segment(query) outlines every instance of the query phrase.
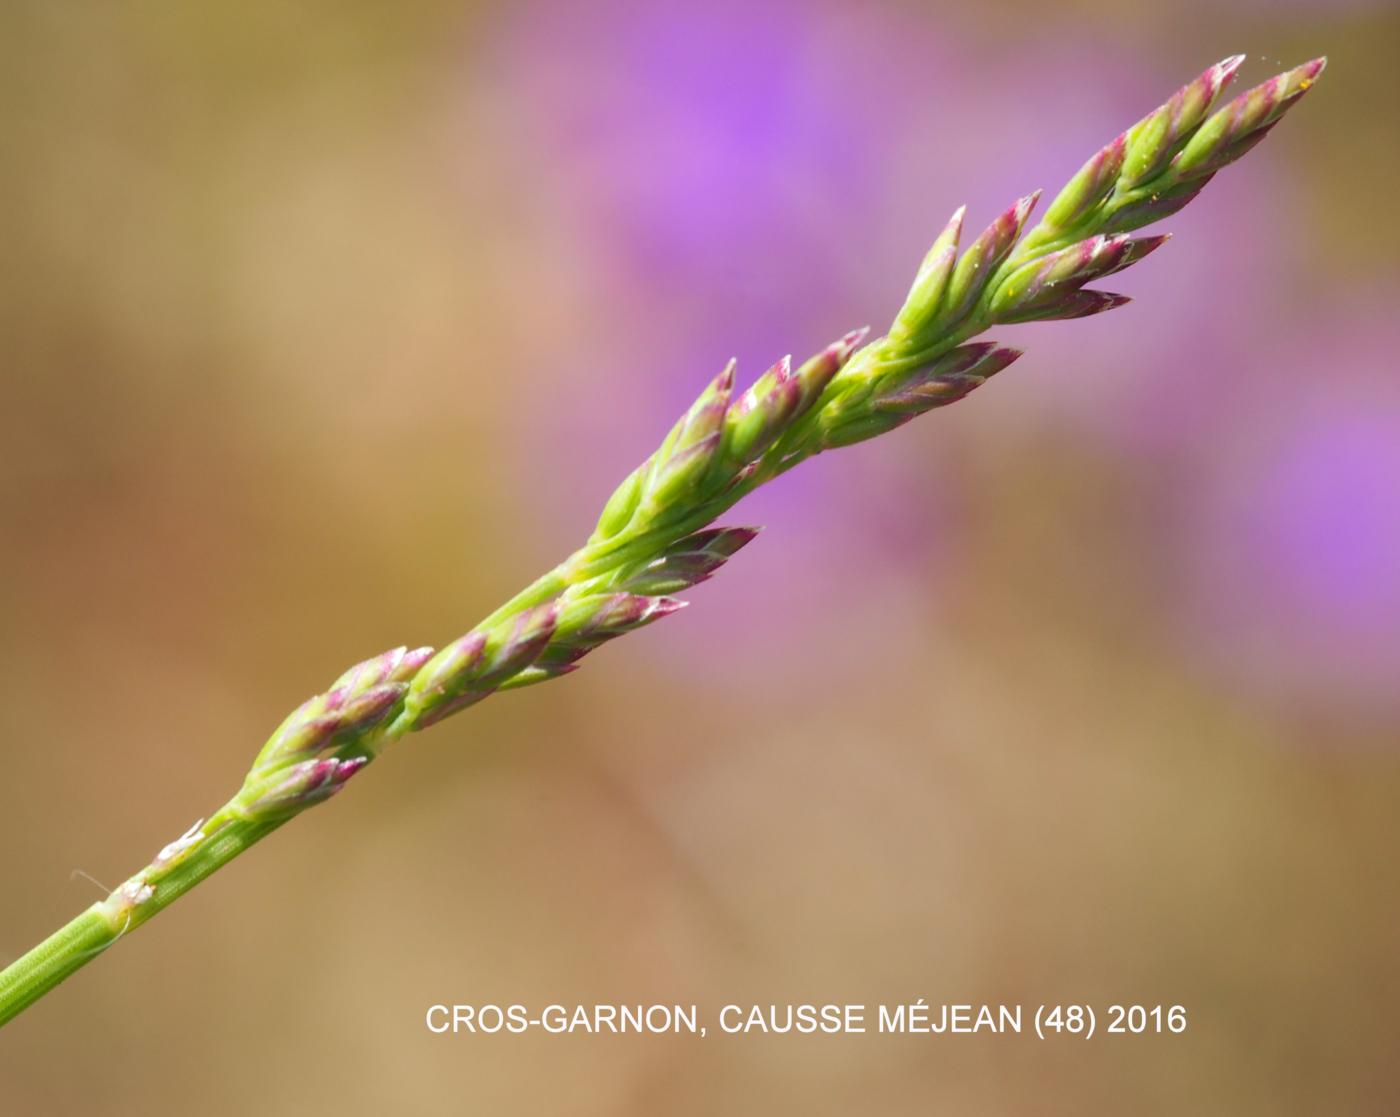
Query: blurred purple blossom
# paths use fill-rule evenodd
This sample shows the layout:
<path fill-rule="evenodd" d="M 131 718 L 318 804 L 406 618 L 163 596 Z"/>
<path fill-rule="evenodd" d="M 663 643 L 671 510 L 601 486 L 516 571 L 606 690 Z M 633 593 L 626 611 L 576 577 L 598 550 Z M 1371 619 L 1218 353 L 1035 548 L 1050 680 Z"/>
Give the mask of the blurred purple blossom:
<path fill-rule="evenodd" d="M 766 299 L 781 294 L 756 282 L 755 273 L 776 254 L 796 253 L 789 267 L 830 252 L 833 241 L 815 246 L 808 226 L 838 210 L 865 208 L 871 195 L 865 111 L 840 83 L 829 79 L 840 58 L 813 56 L 811 16 L 794 4 L 711 4 L 678 11 L 665 5 L 614 3 L 591 5 L 558 4 L 528 9 L 505 39 L 511 57 L 501 69 L 530 141 L 550 163 L 557 201 L 588 235 L 604 273 L 655 298 L 706 290 L 706 303 L 717 294 L 729 334 L 766 319 Z"/>
<path fill-rule="evenodd" d="M 1269 390 L 1259 392 L 1251 409 L 1232 408 L 1229 425 L 1195 447 L 1200 462 L 1187 492 L 1193 497 L 1174 545 L 1185 570 L 1193 632 L 1199 646 L 1221 671 L 1299 701 L 1392 706 L 1397 702 L 1396 671 L 1400 664 L 1400 389 L 1391 372 L 1400 332 L 1386 310 L 1351 311 L 1340 321 L 1311 321 L 1307 334 L 1296 339 L 1283 330 L 1274 350 L 1256 354 L 1250 367 L 1275 374 Z"/>

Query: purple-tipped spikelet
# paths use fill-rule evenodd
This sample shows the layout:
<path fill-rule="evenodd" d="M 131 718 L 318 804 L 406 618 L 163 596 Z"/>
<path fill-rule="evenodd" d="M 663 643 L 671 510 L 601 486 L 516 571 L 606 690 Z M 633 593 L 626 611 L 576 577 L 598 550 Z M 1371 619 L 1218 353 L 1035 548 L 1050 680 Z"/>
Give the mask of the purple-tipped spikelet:
<path fill-rule="evenodd" d="M 1137 238 L 1118 234 L 1094 236 L 1067 248 L 1032 261 L 1015 270 L 999 283 L 989 302 L 988 311 L 993 320 L 1005 323 L 1073 316 L 1056 313 L 1056 309 L 1074 304 L 1069 296 L 1087 283 L 1123 270 L 1144 258 L 1168 240 L 1168 235 Z"/>
<path fill-rule="evenodd" d="M 1126 151 L 1119 182 L 1119 190 L 1125 190 L 1154 177 L 1162 171 L 1183 142 L 1201 123 L 1244 60 L 1244 55 L 1235 55 L 1207 68 L 1198 78 L 1184 86 L 1163 105 L 1149 114 L 1126 133 Z"/>
<path fill-rule="evenodd" d="M 872 401 L 873 410 L 884 414 L 899 416 L 902 422 L 934 408 L 957 402 L 1021 356 L 1022 351 L 989 341 L 966 344 L 951 351 L 928 366 L 911 375 L 891 378 L 894 383 L 878 388 Z"/>
<path fill-rule="evenodd" d="M 1092 289 L 1079 289 L 1065 292 L 1004 314 L 1000 320 L 1003 324 L 1016 324 L 1036 321 L 1065 320 L 1088 317 L 1122 307 L 1132 301 L 1130 296 Z"/>
<path fill-rule="evenodd" d="M 238 808 L 234 813 L 249 820 L 274 821 L 289 817 L 336 794 L 369 760 L 364 755 L 346 758 L 326 757 L 304 761 L 266 774 L 247 783 L 237 800 Z"/>
<path fill-rule="evenodd" d="M 844 367 L 870 334 L 870 327 L 866 326 L 849 331 L 799 368 L 798 376 L 802 375 L 802 370 L 810 365 L 818 365 L 824 370 L 827 381 Z"/>
<path fill-rule="evenodd" d="M 753 385 L 732 402 L 736 363 L 731 361 L 670 432 L 660 448 L 615 490 L 605 507 L 589 543 L 599 544 L 668 524 L 668 517 L 683 519 L 693 506 L 716 494 L 738 489 L 753 476 L 756 461 L 807 413 L 864 340 L 868 329 L 851 331 L 796 368 L 786 356 L 761 375 Z"/>
<path fill-rule="evenodd" d="M 1017 252 L 1018 261 L 1032 257 L 1038 249 L 1053 249 L 1091 233 L 1127 232 L 1169 217 L 1189 204 L 1219 169 L 1239 158 L 1260 142 L 1282 115 L 1306 93 L 1326 66 L 1321 57 L 1273 78 L 1241 94 L 1223 107 L 1215 108 L 1244 58 L 1236 55 L 1214 65 L 1088 161 L 1049 207 L 1044 220 L 1028 233 Z"/>
<path fill-rule="evenodd" d="M 684 608 L 687 602 L 664 596 L 648 596 L 621 592 L 613 594 L 581 597 L 564 605 L 560 617 L 560 623 L 553 639 L 540 658 L 541 665 L 549 666 L 572 663 L 605 642 L 666 617 Z"/>
<path fill-rule="evenodd" d="M 723 438 L 726 461 L 739 465 L 746 464 L 768 447 L 804 403 L 803 385 L 793 376 L 790 355 L 782 358 L 759 377 L 729 408 L 724 420 Z"/>
<path fill-rule="evenodd" d="M 709 385 L 678 423 L 653 458 L 642 486 L 642 507 L 654 513 L 664 510 L 697 486 L 707 475 L 721 443 L 725 421 L 734 384 L 736 364 L 732 359 L 725 368 Z"/>
<path fill-rule="evenodd" d="M 1190 179 L 1213 173 L 1244 155 L 1263 138 L 1284 113 L 1306 94 L 1325 68 L 1326 58 L 1318 58 L 1258 85 L 1242 94 L 1216 113 L 1199 128 L 1172 161 L 1171 171 L 1179 179 Z"/>
<path fill-rule="evenodd" d="M 707 580 L 736 552 L 755 538 L 761 529 L 754 527 L 709 528 L 686 537 L 674 544 L 658 557 L 650 560 L 624 577 L 617 586 L 620 590 L 642 595 L 664 595 L 684 590 Z"/>
<path fill-rule="evenodd" d="M 1126 241 L 1118 258 L 1102 270 L 1097 270 L 1087 279 L 1095 279 L 1118 273 L 1135 264 L 1171 240 L 1171 234 L 1165 233 L 1145 237 L 1131 238 Z"/>
<path fill-rule="evenodd" d="M 344 688 L 354 692 L 385 682 L 405 682 L 413 677 L 421 667 L 433 654 L 432 647 L 421 647 L 411 651 L 402 646 L 365 661 L 349 669 L 333 684 L 331 689 Z"/>
<path fill-rule="evenodd" d="M 396 712 L 408 689 L 407 682 L 431 656 L 433 649 L 398 647 L 345 670 L 327 692 L 308 699 L 283 721 L 257 756 L 251 770 L 256 772 L 279 769 L 334 748 L 343 748 L 383 727 Z"/>
<path fill-rule="evenodd" d="M 1128 135 L 1124 132 L 1089 159 L 1057 196 L 1047 209 L 1044 218 L 1025 238 L 1025 246 L 1031 246 L 1052 239 L 1063 231 L 1076 225 L 1104 201 L 1117 185 L 1126 154 Z"/>
<path fill-rule="evenodd" d="M 891 328 L 889 337 L 894 340 L 915 339 L 934 324 L 957 259 L 957 251 L 967 206 L 961 206 L 954 213 L 930 249 L 920 267 L 904 303 Z"/>
<path fill-rule="evenodd" d="M 721 444 L 725 418 L 733 388 L 736 362 L 731 360 L 675 425 L 656 453 L 622 482 L 607 501 L 591 540 L 597 543 L 615 537 L 631 527 L 643 527 L 666 512 L 668 507 L 684 499 L 707 478 Z"/>
<path fill-rule="evenodd" d="M 1129 232 L 1157 222 L 1173 215 L 1183 209 L 1198 196 L 1213 176 L 1208 175 L 1202 178 L 1174 185 L 1153 186 L 1135 191 L 1104 215 L 1100 228 L 1104 233 Z"/>
<path fill-rule="evenodd" d="M 881 435 L 936 407 L 956 402 L 1021 356 L 1021 351 L 989 341 L 967 343 L 911 368 L 895 366 L 883 368 L 877 364 L 863 391 L 854 392 L 818 415 L 816 439 L 818 449 L 827 450 L 850 445 Z"/>
<path fill-rule="evenodd" d="M 343 685 L 308 700 L 295 710 L 274 733 L 255 759 L 253 771 L 274 770 L 364 737 L 384 725 L 396 711 L 408 688 L 404 682 L 392 682 L 373 685 L 357 693 Z"/>
<path fill-rule="evenodd" d="M 411 682 L 404 700 L 404 710 L 408 728 L 422 729 L 488 696 L 504 682 L 530 665 L 538 658 L 553 637 L 559 614 L 559 603 L 551 601 L 525 610 L 484 631 L 476 630 L 443 648 L 425 664 Z"/>
<path fill-rule="evenodd" d="M 533 663 L 500 685 L 501 690 L 519 689 L 562 676 L 577 669 L 577 661 L 603 643 L 666 617 L 685 607 L 686 602 L 665 596 L 649 596 L 621 592 L 612 594 L 584 595 L 562 603 L 558 625 L 549 644 Z"/>
<path fill-rule="evenodd" d="M 968 312 L 991 280 L 997 269 L 1010 253 L 1041 192 L 1037 190 L 1017 201 L 994 220 L 963 254 L 953 269 L 946 294 L 946 309 L 937 315 L 939 324 L 950 324 L 959 320 Z"/>
<path fill-rule="evenodd" d="M 724 450 L 718 465 L 732 476 L 757 458 L 809 410 L 867 335 L 869 329 L 860 329 L 847 334 L 793 370 L 790 356 L 784 357 L 757 379 L 753 385 L 731 404 L 725 419 L 723 436 Z"/>

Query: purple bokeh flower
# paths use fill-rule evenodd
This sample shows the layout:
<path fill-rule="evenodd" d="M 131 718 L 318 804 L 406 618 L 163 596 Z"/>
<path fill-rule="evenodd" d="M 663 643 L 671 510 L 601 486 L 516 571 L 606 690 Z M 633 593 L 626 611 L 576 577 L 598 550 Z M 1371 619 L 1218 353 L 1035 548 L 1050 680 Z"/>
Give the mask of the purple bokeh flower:
<path fill-rule="evenodd" d="M 1224 676 L 1245 681 L 1292 702 L 1324 703 L 1342 712 L 1400 705 L 1395 683 L 1400 670 L 1400 386 L 1390 373 L 1400 334 L 1388 312 L 1351 310 L 1340 322 L 1312 323 L 1305 338 L 1279 337 L 1276 352 L 1255 355 L 1260 367 L 1277 373 L 1270 391 L 1259 393 L 1249 411 L 1236 407 L 1213 437 L 1197 445 L 1197 464 L 1183 493 L 1187 510 L 1174 541 L 1187 595 L 1190 637 L 1198 651 Z"/>

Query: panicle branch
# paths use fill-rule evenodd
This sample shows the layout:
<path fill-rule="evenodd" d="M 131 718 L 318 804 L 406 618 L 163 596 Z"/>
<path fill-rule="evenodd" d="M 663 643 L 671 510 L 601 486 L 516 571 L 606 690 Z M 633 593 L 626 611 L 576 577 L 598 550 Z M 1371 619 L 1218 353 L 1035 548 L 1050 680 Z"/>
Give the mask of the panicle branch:
<path fill-rule="evenodd" d="M 1194 198 L 1216 172 L 1255 146 L 1316 81 L 1326 62 L 1320 58 L 1263 82 L 1220 107 L 1219 103 L 1244 59 L 1237 55 L 1215 64 L 1093 155 L 1051 201 L 1039 223 L 1026 231 L 1040 191 L 1019 198 L 961 251 L 965 206 L 954 213 L 929 249 L 887 334 L 866 344 L 867 330 L 851 331 L 798 366 L 785 355 L 742 390 L 736 389 L 736 362 L 730 361 L 677 421 L 655 452 L 620 484 L 606 503 L 588 544 L 478 627 L 438 651 L 398 649 L 358 666 L 292 714 L 258 755 L 241 796 L 240 809 L 254 814 L 292 811 L 330 796 L 391 739 L 436 723 L 500 690 L 521 688 L 569 673 L 597 646 L 677 612 L 685 603 L 671 596 L 703 582 L 756 535 L 756 528 L 707 526 L 745 494 L 816 453 L 864 441 L 963 398 L 1021 356 L 1021 350 L 975 338 L 992 326 L 1089 316 L 1123 306 L 1127 297 L 1088 286 L 1142 260 L 1167 242 L 1167 234 L 1132 237 L 1131 231 L 1175 213 Z"/>
<path fill-rule="evenodd" d="M 1214 65 L 1092 156 L 1052 200 L 1039 224 L 1025 231 L 1040 191 L 1019 198 L 961 251 L 965 206 L 954 213 L 924 258 L 888 334 L 865 345 L 867 330 L 850 332 L 798 366 L 785 355 L 742 390 L 736 389 L 736 363 L 731 360 L 673 427 L 658 449 L 612 493 L 587 544 L 495 625 L 469 633 L 425 663 L 410 685 L 389 735 L 430 725 L 498 690 L 530 685 L 571 672 L 581 657 L 600 644 L 677 611 L 681 603 L 668 596 L 704 581 L 754 535 L 754 529 L 705 527 L 744 495 L 813 454 L 874 438 L 927 411 L 958 401 L 1021 356 L 1020 350 L 975 337 L 992 326 L 1092 316 L 1127 304 L 1127 297 L 1087 286 L 1141 261 L 1168 241 L 1167 234 L 1133 237 L 1129 232 L 1177 211 L 1195 197 L 1214 173 L 1258 142 L 1322 73 L 1321 58 L 1282 74 L 1217 107 L 1244 58 L 1235 55 Z"/>

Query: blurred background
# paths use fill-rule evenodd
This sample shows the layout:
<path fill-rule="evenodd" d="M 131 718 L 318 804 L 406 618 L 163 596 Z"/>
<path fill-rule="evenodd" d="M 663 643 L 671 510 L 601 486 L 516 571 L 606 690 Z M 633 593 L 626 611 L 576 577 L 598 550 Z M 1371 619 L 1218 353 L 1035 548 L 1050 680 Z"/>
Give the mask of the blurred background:
<path fill-rule="evenodd" d="M 4 5 L 0 439 L 1 956 L 9 960 L 102 893 L 74 869 L 112 886 L 234 791 L 253 752 L 286 711 L 355 661 L 397 644 L 444 643 L 584 539 L 604 497 L 731 354 L 751 374 L 863 324 L 886 325 L 928 243 L 960 202 L 977 228 L 1028 188 L 1058 186 L 1093 151 L 1218 57 L 1248 50 L 1245 83 L 1327 52 L 1326 81 L 1271 139 L 1167 225 L 1175 241 L 1112 285 L 1137 301 L 1105 318 L 1004 330 L 1028 356 L 967 403 L 801 469 L 733 514 L 770 529 L 676 618 L 607 649 L 571 680 L 494 700 L 404 745 L 347 794 L 237 862 L 0 1035 L 0 1109 L 17 1114 L 277 1113 L 1386 1114 L 1397 1112 L 1400 723 L 1400 407 L 1396 181 L 1400 19 L 1392 3 L 707 3 L 41 3 Z M 1040 1043 L 1032 1037 L 432 1037 L 422 1022 L 431 1003 L 892 1002 L 1183 1003 L 1186 1035 Z"/>

